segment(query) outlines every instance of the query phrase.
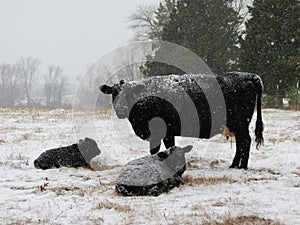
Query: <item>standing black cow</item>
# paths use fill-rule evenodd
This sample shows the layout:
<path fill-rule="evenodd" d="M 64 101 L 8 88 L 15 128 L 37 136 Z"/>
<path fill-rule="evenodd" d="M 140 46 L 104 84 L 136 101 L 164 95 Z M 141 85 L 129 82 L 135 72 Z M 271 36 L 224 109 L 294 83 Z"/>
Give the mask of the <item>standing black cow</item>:
<path fill-rule="evenodd" d="M 233 72 L 214 76 L 189 74 L 183 75 L 171 75 L 154 77 L 137 82 L 133 81 L 129 82 L 122 81 L 112 86 L 103 85 L 99 87 L 103 93 L 112 95 L 113 105 L 117 115 L 121 119 L 128 118 L 137 136 L 150 142 L 150 151 L 152 155 L 159 152 L 161 139 L 167 148 L 175 146 L 175 136 L 179 136 L 205 138 L 209 138 L 219 133 L 225 126 L 236 136 L 236 153 L 230 168 L 242 168 L 247 169 L 251 140 L 249 133 L 249 124 L 253 115 L 255 107 L 255 103 L 257 103 L 257 118 L 255 131 L 257 148 L 263 143 L 263 125 L 261 111 L 261 101 L 263 86 L 261 79 L 258 75 L 249 73 Z M 214 102 L 206 96 L 215 94 L 222 95 L 223 102 L 218 100 Z"/>

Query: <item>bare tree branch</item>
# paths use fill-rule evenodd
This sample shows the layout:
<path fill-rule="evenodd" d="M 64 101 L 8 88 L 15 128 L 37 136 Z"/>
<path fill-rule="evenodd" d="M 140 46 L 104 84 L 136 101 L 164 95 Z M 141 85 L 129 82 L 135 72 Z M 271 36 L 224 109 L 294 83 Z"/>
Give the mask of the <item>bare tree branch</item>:
<path fill-rule="evenodd" d="M 40 61 L 31 57 L 26 57 L 28 58 L 22 58 L 17 62 L 17 66 L 18 74 L 20 77 L 21 82 L 25 92 L 27 106 L 29 106 L 30 105 L 32 88 L 37 74 L 39 65 L 40 65 Z"/>
<path fill-rule="evenodd" d="M 66 81 L 66 77 L 63 75 L 61 67 L 57 66 L 51 65 L 48 68 L 48 72 L 44 77 L 44 94 L 46 98 L 46 105 L 49 106 L 61 106 L 62 104 L 62 98 L 63 94 L 65 91 Z"/>
<path fill-rule="evenodd" d="M 155 22 L 155 15 L 156 9 L 155 5 L 139 5 L 136 10 L 135 12 L 131 13 L 128 19 L 130 23 L 129 28 L 135 30 L 136 34 L 136 38 L 139 40 L 145 40 L 150 39 L 150 34 L 156 29 Z"/>

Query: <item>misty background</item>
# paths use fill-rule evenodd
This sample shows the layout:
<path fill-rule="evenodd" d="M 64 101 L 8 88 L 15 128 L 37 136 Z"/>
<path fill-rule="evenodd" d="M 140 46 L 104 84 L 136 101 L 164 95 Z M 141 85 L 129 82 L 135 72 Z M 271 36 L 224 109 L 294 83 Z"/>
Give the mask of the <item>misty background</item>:
<path fill-rule="evenodd" d="M 117 47 L 121 46 L 132 40 L 134 36 L 134 32 L 128 28 L 129 24 L 129 15 L 135 10 L 138 5 L 158 4 L 160 0 L 140 0 L 120 1 L 114 0 L 106 1 L 90 0 L 86 1 L 80 0 L 48 0 L 44 1 L 34 0 L 0 0 L 0 25 L 1 29 L 0 42 L 0 63 L 9 64 L 13 64 L 29 57 L 33 60 L 38 59 L 38 68 L 35 85 L 42 82 L 44 76 L 49 73 L 49 65 L 58 66 L 63 76 L 66 76 L 66 94 L 72 94 L 75 90 L 79 79 L 90 65 L 98 58 L 104 55 Z M 33 92 L 38 92 L 42 91 L 34 88 Z"/>
<path fill-rule="evenodd" d="M 114 0 L 107 2 L 92 0 L 85 1 L 81 0 L 48 1 L 29 0 L 25 1 L 17 0 L 6 1 L 0 0 L 0 25 L 2 29 L 0 37 L 0 106 L 71 107 L 73 99 L 84 102 L 90 100 L 90 97 L 79 99 L 74 98 L 79 83 L 85 86 L 79 88 L 81 92 L 99 94 L 98 84 L 116 82 L 111 78 L 131 80 L 158 75 L 179 74 L 186 73 L 171 65 L 162 64 L 157 60 L 164 51 L 155 43 L 148 49 L 127 48 L 124 52 L 119 47 L 136 40 L 164 41 L 177 44 L 188 49 L 198 55 L 209 67 L 212 71 L 219 74 L 230 71 L 242 71 L 255 73 L 261 76 L 265 86 L 263 102 L 265 107 L 282 107 L 284 102 L 286 106 L 298 108 L 300 97 L 299 83 L 300 79 L 300 0 L 275 1 L 270 0 L 159 0 L 143 1 L 139 0 L 118 1 Z M 97 67 L 95 61 L 108 53 L 116 53 L 116 57 L 110 60 L 110 64 Z M 100 95 L 99 99 L 104 108 L 111 100 Z M 133 65 L 141 55 L 143 55 L 143 63 Z"/>

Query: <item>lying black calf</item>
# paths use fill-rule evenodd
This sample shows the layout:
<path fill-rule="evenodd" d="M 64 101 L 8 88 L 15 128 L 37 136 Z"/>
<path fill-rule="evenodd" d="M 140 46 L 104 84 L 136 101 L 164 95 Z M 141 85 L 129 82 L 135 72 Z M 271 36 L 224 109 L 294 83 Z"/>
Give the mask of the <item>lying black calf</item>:
<path fill-rule="evenodd" d="M 157 196 L 174 188 L 184 183 L 182 179 L 182 175 L 186 169 L 185 153 L 190 152 L 193 146 L 187 146 L 182 148 L 175 146 L 164 151 L 160 152 L 155 155 L 151 155 L 131 161 L 123 167 L 121 172 L 116 181 L 116 190 L 125 196 Z"/>
<path fill-rule="evenodd" d="M 97 145 L 97 144 L 94 140 L 89 138 L 85 138 L 84 140 L 79 140 L 78 144 L 74 144 L 69 146 L 53 149 L 48 150 L 44 152 L 34 161 L 34 165 L 37 169 L 41 169 L 46 170 L 44 169 L 59 168 L 60 166 L 73 167 L 82 167 L 91 168 L 90 163 L 91 159 L 100 154 L 101 152 Z"/>

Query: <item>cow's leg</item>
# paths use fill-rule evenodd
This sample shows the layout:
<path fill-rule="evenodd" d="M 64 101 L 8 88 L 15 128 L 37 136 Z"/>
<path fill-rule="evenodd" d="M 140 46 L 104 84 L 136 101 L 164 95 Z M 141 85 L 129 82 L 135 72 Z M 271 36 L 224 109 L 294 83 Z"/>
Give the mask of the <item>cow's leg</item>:
<path fill-rule="evenodd" d="M 175 146 L 175 137 L 173 136 L 166 136 L 163 140 L 164 144 L 167 149 L 171 147 Z"/>
<path fill-rule="evenodd" d="M 244 135 L 240 141 L 241 141 L 241 158 L 240 167 L 238 168 L 247 169 L 248 165 L 249 154 L 250 152 L 251 138 L 249 134 L 249 131 L 248 133 Z"/>
<path fill-rule="evenodd" d="M 239 168 L 241 156 L 240 147 L 239 149 L 238 144 L 236 144 L 236 153 L 234 157 L 233 161 L 229 168 Z"/>
<path fill-rule="evenodd" d="M 248 162 L 250 149 L 251 139 L 251 138 L 249 134 L 248 128 L 244 129 L 240 129 L 238 130 L 240 131 L 235 133 L 236 141 L 236 153 L 230 168 L 238 168 L 247 169 Z"/>

